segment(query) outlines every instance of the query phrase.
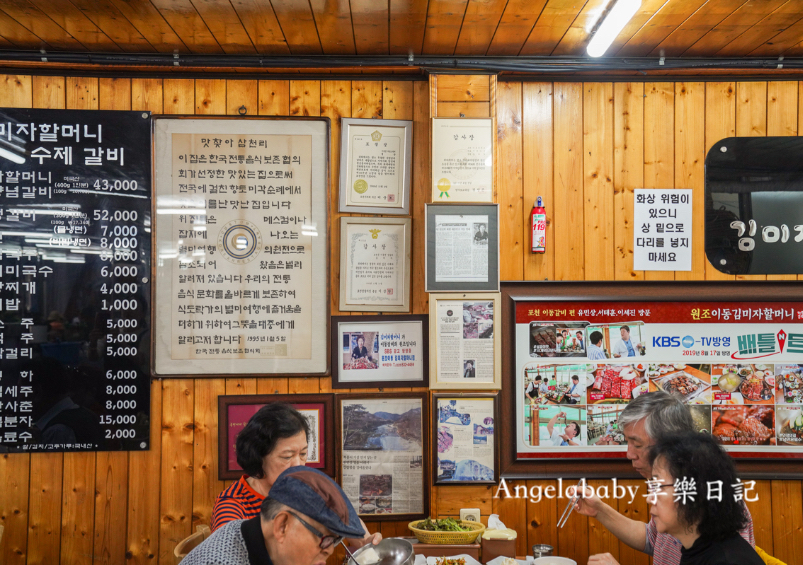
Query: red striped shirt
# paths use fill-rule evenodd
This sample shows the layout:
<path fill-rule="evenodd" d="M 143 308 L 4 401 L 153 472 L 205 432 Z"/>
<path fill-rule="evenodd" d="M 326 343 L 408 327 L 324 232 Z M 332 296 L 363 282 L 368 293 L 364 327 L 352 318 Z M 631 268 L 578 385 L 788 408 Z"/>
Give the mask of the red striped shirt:
<path fill-rule="evenodd" d="M 239 480 L 228 487 L 217 496 L 212 515 L 211 531 L 214 531 L 229 522 L 235 520 L 249 519 L 254 517 L 259 513 L 261 504 L 265 497 L 253 490 L 247 482 L 248 475 L 243 475 Z"/>

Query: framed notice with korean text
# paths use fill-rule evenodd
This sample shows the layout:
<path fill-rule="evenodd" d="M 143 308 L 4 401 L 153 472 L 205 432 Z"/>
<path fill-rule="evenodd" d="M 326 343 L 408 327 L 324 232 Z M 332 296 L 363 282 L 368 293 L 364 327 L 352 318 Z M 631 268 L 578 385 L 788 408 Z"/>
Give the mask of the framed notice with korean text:
<path fill-rule="evenodd" d="M 273 403 L 285 403 L 299 411 L 307 420 L 309 431 L 306 466 L 316 468 L 333 477 L 335 470 L 334 460 L 335 456 L 334 429 L 333 423 L 334 413 L 333 407 L 334 394 L 293 394 L 291 395 L 234 395 L 218 397 L 218 479 L 223 480 L 237 480 L 244 473 L 237 461 L 235 446 L 237 436 L 251 418 L 255 414 L 265 405 Z"/>
<path fill-rule="evenodd" d="M 425 288 L 427 292 L 448 292 L 455 291 L 474 292 L 499 292 L 499 213 L 498 204 L 462 204 L 458 205 L 436 204 L 426 204 L 426 231 Z"/>
<path fill-rule="evenodd" d="M 0 450 L 4 453 L 126 451 L 148 451 L 150 443 L 151 257 L 151 117 L 150 112 L 0 108 L 0 352 Z"/>
<path fill-rule="evenodd" d="M 435 485 L 466 484 L 495 484 L 498 479 L 498 455 L 495 429 L 498 424 L 497 394 L 476 394 L 433 394 L 432 442 L 436 460 L 434 481 Z"/>
<path fill-rule="evenodd" d="M 432 202 L 493 202 L 494 161 L 493 152 L 494 122 L 492 118 L 432 118 Z"/>
<path fill-rule="evenodd" d="M 327 178 L 329 119 L 277 119 L 159 118 L 155 119 L 156 182 L 156 276 L 154 374 L 159 375 L 283 374 L 322 374 L 327 372 L 328 324 L 314 323 L 314 317 L 328 314 Z"/>
<path fill-rule="evenodd" d="M 430 389 L 470 389 L 493 390 L 502 388 L 500 367 L 501 335 L 499 331 L 499 294 L 479 293 L 439 293 L 430 295 L 430 334 L 435 337 L 430 352 Z"/>
<path fill-rule="evenodd" d="M 408 312 L 410 307 L 411 218 L 355 217 L 341 217 L 340 305 L 340 311 Z"/>
<path fill-rule="evenodd" d="M 333 316 L 331 333 L 333 342 L 331 346 L 332 358 L 332 388 L 362 388 L 371 387 L 384 388 L 429 386 L 428 360 L 429 330 L 427 316 L 421 315 L 390 316 L 364 316 Z"/>
<path fill-rule="evenodd" d="M 393 215 L 408 215 L 410 211 L 410 190 L 411 182 L 413 121 L 395 120 L 342 118 L 341 124 L 342 129 L 340 193 L 340 212 L 353 213 Z"/>
<path fill-rule="evenodd" d="M 719 283 L 504 283 L 503 288 L 503 331 L 508 339 L 502 359 L 506 393 L 502 398 L 502 412 L 515 414 L 515 437 L 502 449 L 503 473 L 527 469 L 527 463 L 599 459 L 599 473 L 631 469 L 625 457 L 627 446 L 620 413 L 637 397 L 656 391 L 668 391 L 688 406 L 696 430 L 712 434 L 739 463 L 740 469 L 762 473 L 761 459 L 774 459 L 781 470 L 803 472 L 803 293 L 794 285 L 767 282 L 730 285 Z"/>
<path fill-rule="evenodd" d="M 339 474 L 341 486 L 360 516 L 367 521 L 396 520 L 412 520 L 424 518 L 429 511 L 429 435 L 426 431 L 428 416 L 426 392 L 367 394 L 351 394 L 337 395 L 337 430 L 339 441 Z"/>

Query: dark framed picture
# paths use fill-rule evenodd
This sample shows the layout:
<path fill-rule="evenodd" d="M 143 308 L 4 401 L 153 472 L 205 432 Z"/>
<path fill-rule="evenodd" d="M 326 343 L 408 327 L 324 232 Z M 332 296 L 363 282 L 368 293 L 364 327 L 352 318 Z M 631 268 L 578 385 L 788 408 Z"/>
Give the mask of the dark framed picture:
<path fill-rule="evenodd" d="M 495 484 L 498 480 L 498 450 L 496 438 L 496 427 L 499 421 L 497 395 L 487 393 L 459 394 L 433 394 L 432 418 L 432 438 L 434 465 L 434 485 L 472 484 Z"/>
<path fill-rule="evenodd" d="M 427 391 L 378 394 L 347 394 L 337 395 L 338 470 L 341 486 L 360 516 L 366 521 L 411 520 L 425 518 L 429 511 L 429 436 L 424 425 L 428 420 Z"/>
<path fill-rule="evenodd" d="M 332 316 L 332 388 L 374 388 L 425 387 L 429 385 L 429 334 L 428 315 L 367 315 L 363 316 Z"/>
<path fill-rule="evenodd" d="M 500 440 L 500 476 L 517 478 L 634 476 L 634 471 L 627 457 L 626 424 L 619 419 L 624 409 L 641 395 L 663 390 L 687 405 L 696 430 L 710 433 L 736 461 L 741 478 L 803 477 L 803 445 L 797 419 L 803 408 L 803 293 L 796 282 L 684 282 L 660 283 L 642 282 L 503 282 L 501 303 L 503 344 L 502 367 L 504 393 L 500 395 L 500 411 L 513 421 L 510 433 Z"/>
<path fill-rule="evenodd" d="M 464 204 L 426 204 L 426 235 L 427 249 L 425 261 L 425 288 L 427 292 L 499 292 L 499 204 Z"/>
<path fill-rule="evenodd" d="M 334 428 L 332 424 L 334 401 L 334 394 L 289 394 L 287 395 L 234 395 L 218 397 L 218 438 L 219 480 L 238 480 L 243 473 L 237 462 L 235 444 L 237 436 L 249 420 L 260 408 L 271 403 L 284 403 L 292 406 L 306 417 L 310 428 L 310 436 L 308 442 L 308 453 L 306 465 L 320 470 L 334 478 L 335 469 Z"/>

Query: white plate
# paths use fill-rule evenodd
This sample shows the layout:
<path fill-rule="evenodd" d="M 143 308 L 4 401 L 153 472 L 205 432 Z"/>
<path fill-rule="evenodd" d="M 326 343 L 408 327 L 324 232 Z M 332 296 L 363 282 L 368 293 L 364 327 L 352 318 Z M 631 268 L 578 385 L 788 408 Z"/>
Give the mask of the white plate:
<path fill-rule="evenodd" d="M 457 559 L 461 558 L 465 559 L 465 565 L 481 565 L 480 563 L 470 556 L 466 554 L 458 554 L 460 555 L 448 556 L 438 556 L 440 557 L 428 556 L 426 560 L 427 565 L 436 565 L 439 559 L 445 557 L 453 559 Z"/>
<path fill-rule="evenodd" d="M 501 565 L 503 561 L 508 558 L 502 556 L 498 556 L 492 560 L 487 563 L 487 565 Z M 523 560 L 515 559 L 516 563 L 518 563 L 518 565 L 527 565 L 528 561 L 527 560 Z"/>

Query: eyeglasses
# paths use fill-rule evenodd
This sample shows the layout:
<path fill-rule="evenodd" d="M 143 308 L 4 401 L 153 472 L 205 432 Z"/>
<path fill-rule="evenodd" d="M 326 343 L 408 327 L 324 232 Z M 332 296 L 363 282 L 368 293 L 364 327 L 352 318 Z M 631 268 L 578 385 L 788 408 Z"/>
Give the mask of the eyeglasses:
<path fill-rule="evenodd" d="M 325 535 L 320 532 L 314 527 L 292 512 L 288 511 L 286 512 L 296 518 L 303 526 L 320 540 L 319 547 L 320 549 L 325 550 L 340 543 L 344 539 L 343 536 Z"/>

